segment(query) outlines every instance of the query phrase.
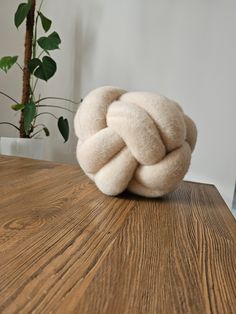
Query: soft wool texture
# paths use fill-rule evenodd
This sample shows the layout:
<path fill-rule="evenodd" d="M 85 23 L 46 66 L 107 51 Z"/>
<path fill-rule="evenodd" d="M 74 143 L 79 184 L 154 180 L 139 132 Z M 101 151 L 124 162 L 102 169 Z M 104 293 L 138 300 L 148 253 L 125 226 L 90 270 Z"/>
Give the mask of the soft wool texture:
<path fill-rule="evenodd" d="M 79 107 L 74 120 L 75 131 L 78 138 L 77 153 L 78 162 L 83 170 L 102 192 L 108 195 L 118 195 L 126 189 L 141 196 L 154 197 L 162 196 L 175 189 L 186 173 L 190 165 L 191 155 L 196 143 L 197 131 L 195 124 L 183 111 L 177 103 L 163 96 L 154 93 L 144 92 L 129 92 L 115 87 L 105 86 L 90 92 Z"/>

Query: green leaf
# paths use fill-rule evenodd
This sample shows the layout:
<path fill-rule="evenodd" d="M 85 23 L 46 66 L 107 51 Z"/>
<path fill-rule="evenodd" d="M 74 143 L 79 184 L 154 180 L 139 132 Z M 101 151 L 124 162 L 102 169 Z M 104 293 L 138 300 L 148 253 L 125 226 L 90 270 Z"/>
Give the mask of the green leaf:
<path fill-rule="evenodd" d="M 44 127 L 43 130 L 45 133 L 45 134 L 47 137 L 50 136 L 50 132 L 49 132 L 48 128 Z"/>
<path fill-rule="evenodd" d="M 23 104 L 15 104 L 11 106 L 12 109 L 16 111 L 18 111 L 24 109 L 25 105 Z"/>
<path fill-rule="evenodd" d="M 18 56 L 5 56 L 0 59 L 0 69 L 1 69 L 7 73 L 8 70 L 17 62 Z"/>
<path fill-rule="evenodd" d="M 41 20 L 42 26 L 45 32 L 46 32 L 50 29 L 52 22 L 51 20 L 46 17 L 40 12 L 38 12 L 39 15 Z"/>
<path fill-rule="evenodd" d="M 27 134 L 28 134 L 30 129 L 31 129 L 31 124 L 36 114 L 36 107 L 34 102 L 31 102 L 26 105 L 23 112 L 24 114 L 24 129 L 26 133 Z"/>
<path fill-rule="evenodd" d="M 61 42 L 61 40 L 58 34 L 59 33 L 54 32 L 47 37 L 40 37 L 37 41 L 40 47 L 44 50 L 48 51 L 52 50 L 59 49 L 59 45 Z"/>
<path fill-rule="evenodd" d="M 27 2 L 29 3 L 22 3 L 19 5 L 15 14 L 14 21 L 16 27 L 18 28 L 23 22 L 26 18 L 30 10 L 31 6 L 31 2 Z"/>
<path fill-rule="evenodd" d="M 42 63 L 40 59 L 36 58 L 34 58 L 30 60 L 28 66 L 29 69 L 31 74 L 33 74 L 35 69 L 40 66 L 41 66 Z"/>
<path fill-rule="evenodd" d="M 65 119 L 61 116 L 58 120 L 58 128 L 61 134 L 64 139 L 64 140 L 66 143 L 69 137 L 69 124 L 67 119 Z"/>
<path fill-rule="evenodd" d="M 33 73 L 36 77 L 45 81 L 48 81 L 55 73 L 57 69 L 57 66 L 55 61 L 51 58 L 47 56 L 44 56 L 41 62 L 38 58 L 34 65 L 30 65 L 33 70 Z M 36 62 L 38 64 L 35 66 Z M 38 62 L 39 60 L 40 62 L 40 63 Z"/>

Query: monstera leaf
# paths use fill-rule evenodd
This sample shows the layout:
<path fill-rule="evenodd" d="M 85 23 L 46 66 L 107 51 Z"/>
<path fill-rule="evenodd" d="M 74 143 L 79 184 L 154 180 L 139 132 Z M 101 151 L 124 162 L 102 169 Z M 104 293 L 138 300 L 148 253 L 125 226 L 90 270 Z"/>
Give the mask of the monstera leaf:
<path fill-rule="evenodd" d="M 29 63 L 29 69 L 32 74 L 34 74 L 34 76 L 45 81 L 47 81 L 56 73 L 57 67 L 56 63 L 52 58 L 48 56 L 44 56 L 42 59 L 42 62 L 40 59 L 36 58 L 32 59 Z"/>
<path fill-rule="evenodd" d="M 32 103 L 27 104 L 24 109 L 24 129 L 26 133 L 27 134 L 28 134 L 31 127 L 31 124 L 36 114 L 36 107 L 34 102 L 30 102 Z"/>
<path fill-rule="evenodd" d="M 18 56 L 5 56 L 0 59 L 0 69 L 2 69 L 6 74 L 8 70 L 17 62 Z"/>
<path fill-rule="evenodd" d="M 61 116 L 58 120 L 58 128 L 60 132 L 63 137 L 65 142 L 67 142 L 67 141 L 69 137 L 69 124 L 67 119 L 65 117 L 65 119 Z"/>
<path fill-rule="evenodd" d="M 27 3 L 21 3 L 18 7 L 16 12 L 15 15 L 14 19 L 15 25 L 17 28 L 21 25 L 26 18 L 30 10 L 31 6 L 31 2 L 30 1 Z"/>
<path fill-rule="evenodd" d="M 50 29 L 52 22 L 52 21 L 45 16 L 40 12 L 38 12 L 39 16 L 40 17 L 42 26 L 45 32 L 46 32 Z"/>
<path fill-rule="evenodd" d="M 54 32 L 47 37 L 40 37 L 37 42 L 38 42 L 39 45 L 43 50 L 48 51 L 52 50 L 59 49 L 59 45 L 61 42 L 61 40 L 57 32 Z"/>

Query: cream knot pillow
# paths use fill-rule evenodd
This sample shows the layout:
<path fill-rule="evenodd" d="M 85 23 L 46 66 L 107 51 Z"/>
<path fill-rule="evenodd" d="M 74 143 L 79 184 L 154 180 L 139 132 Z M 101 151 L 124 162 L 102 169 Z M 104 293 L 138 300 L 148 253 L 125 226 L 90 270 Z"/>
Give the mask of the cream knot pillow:
<path fill-rule="evenodd" d="M 115 87 L 105 86 L 90 92 L 83 101 L 76 114 L 74 122 L 76 135 L 79 139 L 77 147 L 77 159 L 82 169 L 96 184 L 101 191 L 108 195 L 117 195 L 126 189 L 141 196 L 154 197 L 161 196 L 175 189 L 186 173 L 190 165 L 191 155 L 196 142 L 197 132 L 194 122 L 186 115 L 177 103 L 163 96 L 148 92 L 129 92 Z"/>

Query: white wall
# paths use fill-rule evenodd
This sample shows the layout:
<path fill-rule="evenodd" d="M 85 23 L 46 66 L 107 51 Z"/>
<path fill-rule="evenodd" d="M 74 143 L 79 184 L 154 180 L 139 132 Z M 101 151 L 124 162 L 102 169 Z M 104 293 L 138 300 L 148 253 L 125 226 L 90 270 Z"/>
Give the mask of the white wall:
<path fill-rule="evenodd" d="M 53 20 L 63 40 L 61 50 L 56 53 L 59 69 L 56 77 L 44 88 L 45 92 L 78 99 L 95 87 L 107 84 L 120 86 L 129 90 L 148 90 L 158 92 L 178 101 L 184 109 L 196 122 L 199 132 L 198 142 L 187 179 L 213 183 L 218 187 L 229 207 L 231 204 L 236 173 L 236 143 L 235 139 L 236 131 L 235 117 L 236 113 L 236 61 L 236 2 L 232 0 L 196 0 L 149 0 L 145 1 L 137 0 L 74 0 L 66 1 L 58 0 L 55 8 L 55 0 L 45 0 L 45 11 Z M 56 155 L 52 150 L 50 158 L 74 161 L 75 138 L 72 138 L 66 149 L 56 137 Z M 3 0 L 1 4 L 0 21 L 5 24 L 10 38 L 9 25 L 6 15 L 17 1 Z M 4 48 L 1 44 L 0 51 L 1 56 L 8 46 L 12 52 L 12 42 L 8 41 Z M 6 37 L 1 27 L 0 38 Z M 21 44 L 17 40 L 16 45 Z"/>

